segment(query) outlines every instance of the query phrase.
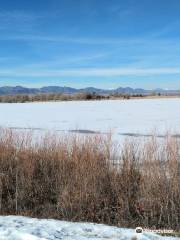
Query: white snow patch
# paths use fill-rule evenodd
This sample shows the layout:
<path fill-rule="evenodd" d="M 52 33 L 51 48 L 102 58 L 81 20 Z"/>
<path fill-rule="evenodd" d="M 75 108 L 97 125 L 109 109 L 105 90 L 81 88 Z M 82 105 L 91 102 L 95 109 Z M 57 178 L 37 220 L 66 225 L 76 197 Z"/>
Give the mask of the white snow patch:
<path fill-rule="evenodd" d="M 130 240 L 133 236 L 137 236 L 134 229 L 126 229 L 101 225 L 90 223 L 75 223 L 53 220 L 42 220 L 24 217 L 10 216 L 0 216 L 0 240 L 5 240 L 3 239 L 10 240 L 56 240 L 60 239 L 67 240 L 98 240 L 102 239 L 103 240 L 107 239 L 116 240 Z M 150 233 L 144 233 L 140 235 L 139 240 L 151 240 L 180 239 L 178 238 L 173 238 L 161 237 L 157 235 Z"/>

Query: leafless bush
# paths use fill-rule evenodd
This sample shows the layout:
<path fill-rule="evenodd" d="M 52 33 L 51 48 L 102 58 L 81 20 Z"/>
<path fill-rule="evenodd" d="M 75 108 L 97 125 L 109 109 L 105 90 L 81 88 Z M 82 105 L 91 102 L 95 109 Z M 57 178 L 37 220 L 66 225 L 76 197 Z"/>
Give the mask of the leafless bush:
<path fill-rule="evenodd" d="M 109 99 L 109 96 L 101 95 L 102 94 L 90 93 L 83 92 L 81 93 L 76 93 L 72 94 L 68 93 L 46 93 L 28 94 L 24 94 L 6 95 L 0 95 L 0 103 L 17 103 L 34 102 L 38 102 L 57 101 L 63 101 L 82 100 L 96 100 Z"/>
<path fill-rule="evenodd" d="M 61 219 L 75 221 L 86 221 L 111 224 L 113 225 L 133 227 L 139 225 L 149 227 L 155 226 L 159 228 L 170 227 L 176 229 L 180 228 L 180 169 L 179 144 L 178 139 L 168 137 L 163 142 L 158 143 L 154 137 L 146 142 L 137 143 L 128 142 L 121 148 L 114 147 L 110 139 L 99 136 L 87 137 L 68 136 L 60 137 L 48 135 L 38 142 L 34 142 L 31 135 L 24 135 L 7 130 L 0 130 L 0 214 L 14 214 Z M 112 156 L 115 152 L 119 167 L 113 165 Z"/>

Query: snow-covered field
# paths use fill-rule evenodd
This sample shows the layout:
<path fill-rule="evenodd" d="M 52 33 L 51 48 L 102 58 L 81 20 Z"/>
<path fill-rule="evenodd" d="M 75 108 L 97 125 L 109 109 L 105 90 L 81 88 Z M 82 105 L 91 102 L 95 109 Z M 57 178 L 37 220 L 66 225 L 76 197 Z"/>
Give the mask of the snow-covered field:
<path fill-rule="evenodd" d="M 98 101 L 83 101 L 61 102 L 35 103 L 13 104 L 0 104 L 0 126 L 21 129 L 47 130 L 64 131 L 72 131 L 81 130 L 81 133 L 87 133 L 100 132 L 105 133 L 112 131 L 117 137 L 124 136 L 141 136 L 151 134 L 154 132 L 163 136 L 168 131 L 175 132 L 176 134 L 180 134 L 180 98 L 176 99 L 153 99 L 131 100 L 120 100 Z"/>
<path fill-rule="evenodd" d="M 180 239 L 180 238 L 161 237 L 151 233 L 136 234 L 134 229 L 125 229 L 100 225 L 89 223 L 75 223 L 65 222 L 53 220 L 41 220 L 29 218 L 21 217 L 9 216 L 4 217 L 0 217 L 0 239 L 3 240 L 56 240 L 60 239 L 67 240 L 103 240 L 107 239 L 114 240 L 129 240 L 133 239 L 133 237 L 137 236 L 137 239 L 146 240 L 171 240 Z"/>

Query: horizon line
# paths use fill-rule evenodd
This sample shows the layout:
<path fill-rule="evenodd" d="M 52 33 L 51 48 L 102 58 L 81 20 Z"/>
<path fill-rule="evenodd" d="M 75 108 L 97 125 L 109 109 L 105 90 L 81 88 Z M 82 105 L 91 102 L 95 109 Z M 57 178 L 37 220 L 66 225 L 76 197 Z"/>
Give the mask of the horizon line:
<path fill-rule="evenodd" d="M 136 87 L 136 88 L 128 86 L 124 87 L 121 86 L 112 88 L 102 88 L 91 86 L 87 87 L 89 86 L 81 87 L 82 88 L 75 87 L 64 85 L 65 86 L 59 85 L 44 85 L 37 87 L 31 87 L 23 85 L 19 85 L 15 84 L 17 85 L 0 85 L 0 88 L 13 88 L 20 87 L 28 89 L 39 89 L 51 87 L 69 88 L 71 88 L 76 90 L 80 90 L 89 88 L 93 88 L 99 90 L 105 90 L 107 91 L 116 90 L 120 88 L 125 89 L 129 88 L 135 90 L 142 89 L 140 90 L 151 91 L 155 91 L 159 90 L 168 91 L 180 91 L 180 89 L 179 88 L 175 89 L 163 88 L 158 87 L 149 89 L 147 88 L 140 87 Z"/>

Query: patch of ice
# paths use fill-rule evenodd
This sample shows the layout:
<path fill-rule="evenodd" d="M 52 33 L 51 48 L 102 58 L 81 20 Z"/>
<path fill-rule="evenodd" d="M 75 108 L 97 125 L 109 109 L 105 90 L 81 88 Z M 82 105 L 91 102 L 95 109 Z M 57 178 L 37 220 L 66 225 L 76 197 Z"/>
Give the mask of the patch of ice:
<path fill-rule="evenodd" d="M 77 130 L 81 130 L 89 132 L 99 132 L 106 133 L 110 131 L 115 134 L 118 139 L 122 137 L 128 133 L 136 136 L 152 134 L 153 131 L 157 131 L 157 134 L 162 135 L 166 134 L 167 131 L 171 131 L 176 134 L 180 134 L 180 98 L 175 99 L 151 99 L 133 100 L 125 101 L 121 100 L 95 101 L 83 101 L 61 102 L 32 103 L 14 104 L 0 104 L 0 109 L 1 115 L 0 122 L 0 126 L 21 129 L 47 130 L 62 131 Z"/>

